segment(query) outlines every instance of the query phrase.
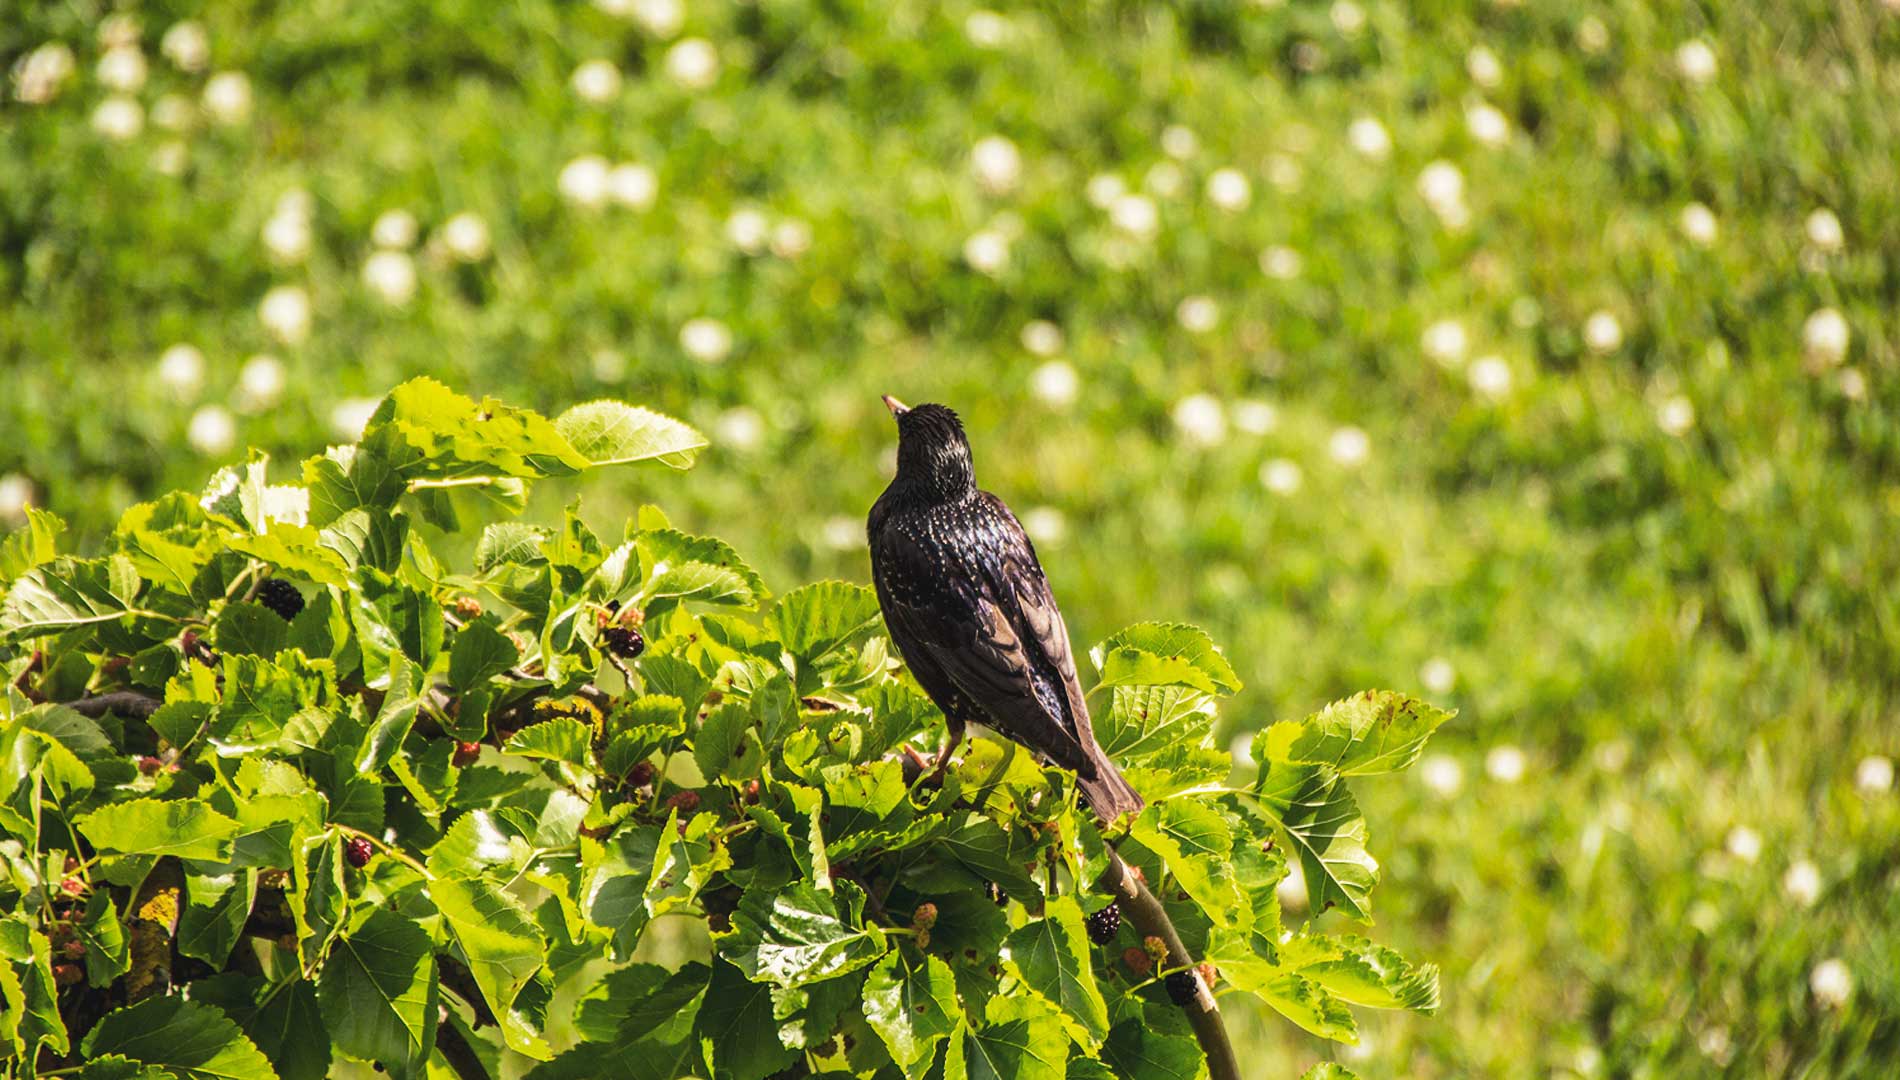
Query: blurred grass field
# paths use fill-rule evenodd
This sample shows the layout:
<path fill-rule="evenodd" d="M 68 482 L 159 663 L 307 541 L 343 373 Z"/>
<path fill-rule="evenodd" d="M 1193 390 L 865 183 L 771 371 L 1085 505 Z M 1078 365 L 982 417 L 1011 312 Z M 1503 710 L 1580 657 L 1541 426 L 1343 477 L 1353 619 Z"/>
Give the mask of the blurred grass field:
<path fill-rule="evenodd" d="M 1807 0 L 1769 5 L 1515 2 L 971 5 L 391 0 L 110 4 L 72 0 L 16 7 L 0 20 L 0 518 L 32 500 L 96 540 L 129 502 L 200 480 L 254 443 L 290 460 L 352 435 L 368 401 L 416 373 L 548 411 L 602 394 L 650 404 L 698 424 L 716 445 L 690 474 L 631 473 L 584 492 L 590 518 L 611 523 L 646 499 L 731 540 L 781 589 L 820 575 L 867 580 L 861 517 L 889 475 L 893 435 L 877 394 L 953 404 L 971 427 L 981 480 L 1024 514 L 1081 645 L 1141 618 L 1187 618 L 1211 627 L 1247 683 L 1235 735 L 1372 684 L 1416 690 L 1462 711 L 1418 771 L 1364 793 L 1383 872 L 1379 937 L 1445 969 L 1440 1015 L 1372 1017 L 1361 1046 L 1329 1048 L 1270 1015 L 1237 1020 L 1261 1076 L 1287 1076 L 1333 1054 L 1368 1076 L 1890 1076 L 1900 1073 L 1900 813 L 1890 762 L 1900 748 L 1900 106 L 1900 3 Z"/>

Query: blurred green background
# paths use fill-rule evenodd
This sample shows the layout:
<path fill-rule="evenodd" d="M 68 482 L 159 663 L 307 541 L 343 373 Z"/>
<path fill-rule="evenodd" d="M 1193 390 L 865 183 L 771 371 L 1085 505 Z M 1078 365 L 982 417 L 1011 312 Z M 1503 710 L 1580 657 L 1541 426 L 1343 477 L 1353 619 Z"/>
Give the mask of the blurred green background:
<path fill-rule="evenodd" d="M 1859 0 L 1700 5 L 1477 0 L 1045 5 L 994 10 L 915 3 L 482 0 L 133 3 L 73 0 L 17 5 L 0 20 L 0 524 L 32 500 L 96 540 L 129 502 L 202 479 L 255 443 L 290 461 L 352 436 L 382 391 L 416 373 L 549 411 L 603 394 L 667 409 L 707 431 L 716 445 L 690 474 L 627 470 L 584 492 L 589 517 L 610 524 L 645 499 L 735 543 L 782 590 L 812 577 L 868 578 L 861 517 L 888 477 L 894 435 L 876 395 L 952 403 L 970 425 L 981 479 L 1029 524 L 1081 645 L 1141 618 L 1183 618 L 1210 626 L 1249 685 L 1226 721 L 1235 736 L 1370 685 L 1410 689 L 1462 710 L 1418 770 L 1363 791 L 1384 871 L 1375 935 L 1445 969 L 1438 1017 L 1370 1016 L 1361 1046 L 1327 1047 L 1272 1016 L 1238 1018 L 1257 1076 L 1285 1076 L 1332 1055 L 1370 1076 L 1893 1076 L 1900 1071 L 1900 802 L 1892 791 L 1900 689 L 1900 3 Z"/>

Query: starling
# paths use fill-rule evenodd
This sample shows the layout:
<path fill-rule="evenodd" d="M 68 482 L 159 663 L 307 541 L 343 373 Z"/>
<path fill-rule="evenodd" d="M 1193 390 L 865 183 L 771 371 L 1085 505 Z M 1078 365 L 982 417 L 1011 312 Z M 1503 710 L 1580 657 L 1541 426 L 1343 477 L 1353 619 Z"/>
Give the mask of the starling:
<path fill-rule="evenodd" d="M 943 405 L 925 404 L 910 409 L 889 396 L 883 398 L 899 427 L 897 475 L 869 512 L 868 536 L 876 592 L 892 638 L 920 685 L 944 713 L 950 735 L 937 764 L 940 773 L 969 723 L 980 723 L 1077 775 L 1082 797 L 1105 822 L 1144 805 L 1096 743 L 1062 616 L 1031 543 L 1015 516 L 999 498 L 976 487 L 969 444 L 957 415 Z"/>

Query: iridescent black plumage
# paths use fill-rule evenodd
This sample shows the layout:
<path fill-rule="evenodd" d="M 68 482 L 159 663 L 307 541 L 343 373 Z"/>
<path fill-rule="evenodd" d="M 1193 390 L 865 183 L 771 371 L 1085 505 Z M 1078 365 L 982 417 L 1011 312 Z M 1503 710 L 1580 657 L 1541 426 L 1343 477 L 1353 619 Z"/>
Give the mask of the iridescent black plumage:
<path fill-rule="evenodd" d="M 890 634 L 920 685 L 946 714 L 953 748 L 967 722 L 981 723 L 1078 775 L 1082 797 L 1106 821 L 1143 804 L 1095 742 L 1065 626 L 1033 547 L 1016 518 L 999 498 L 976 488 L 969 446 L 957 415 L 941 405 L 927 404 L 908 409 L 886 397 L 899 426 L 898 474 L 870 511 L 868 528 L 874 583 Z"/>

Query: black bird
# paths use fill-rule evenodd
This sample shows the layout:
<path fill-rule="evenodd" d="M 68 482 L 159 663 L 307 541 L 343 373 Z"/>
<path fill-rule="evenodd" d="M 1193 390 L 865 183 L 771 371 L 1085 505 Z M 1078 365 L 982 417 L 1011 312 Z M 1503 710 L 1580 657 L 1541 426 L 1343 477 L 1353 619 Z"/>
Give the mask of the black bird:
<path fill-rule="evenodd" d="M 1144 804 L 1096 743 L 1065 625 L 1032 544 L 1015 516 L 999 498 L 976 487 L 970 448 L 958 415 L 940 404 L 911 407 L 885 396 L 900 431 L 896 476 L 869 512 L 868 535 L 876 591 L 891 636 L 920 685 L 944 713 L 950 735 L 937 764 L 941 773 L 968 723 L 980 723 L 1078 775 L 1081 796 L 1105 822 Z"/>

